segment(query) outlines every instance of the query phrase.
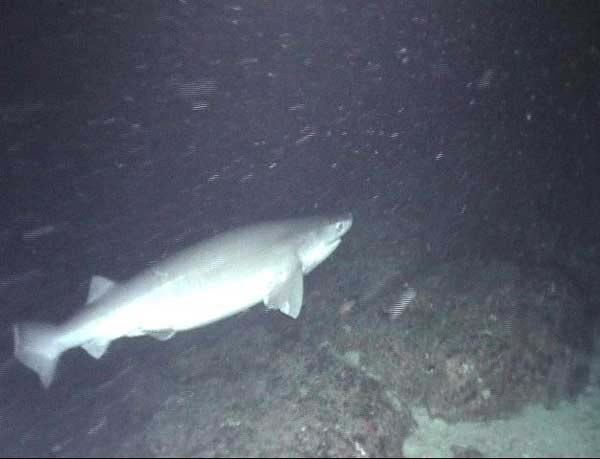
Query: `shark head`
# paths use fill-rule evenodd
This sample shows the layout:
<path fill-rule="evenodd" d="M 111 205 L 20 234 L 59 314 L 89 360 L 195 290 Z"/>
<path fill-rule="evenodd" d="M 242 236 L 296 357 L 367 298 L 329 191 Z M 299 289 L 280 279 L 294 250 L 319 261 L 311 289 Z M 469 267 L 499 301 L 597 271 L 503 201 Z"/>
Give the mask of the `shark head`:
<path fill-rule="evenodd" d="M 297 252 L 302 264 L 304 274 L 309 273 L 330 255 L 332 254 L 341 242 L 341 238 L 348 232 L 352 225 L 353 219 L 351 212 L 328 217 L 316 217 L 307 221 L 307 227 L 302 236 L 299 247 Z"/>

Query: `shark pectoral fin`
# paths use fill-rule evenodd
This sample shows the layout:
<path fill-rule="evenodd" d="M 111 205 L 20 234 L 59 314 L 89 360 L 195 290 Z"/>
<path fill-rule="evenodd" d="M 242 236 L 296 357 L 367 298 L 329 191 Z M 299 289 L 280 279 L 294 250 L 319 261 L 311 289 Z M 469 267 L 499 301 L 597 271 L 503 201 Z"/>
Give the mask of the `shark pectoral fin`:
<path fill-rule="evenodd" d="M 277 285 L 264 301 L 268 308 L 273 309 L 278 309 L 283 313 L 295 319 L 299 316 L 302 307 L 303 299 L 303 277 L 301 265 L 299 263 L 290 273 L 282 283 Z"/>
<path fill-rule="evenodd" d="M 103 296 L 109 291 L 115 287 L 116 283 L 113 281 L 104 277 L 95 275 L 91 278 L 90 286 L 87 299 L 86 304 L 90 304 L 96 301 Z"/>
<path fill-rule="evenodd" d="M 106 351 L 111 341 L 105 341 L 91 340 L 81 345 L 90 355 L 96 359 L 101 358 Z"/>
<path fill-rule="evenodd" d="M 164 329 L 166 330 L 161 330 L 147 331 L 146 334 L 158 340 L 163 341 L 169 340 L 171 338 L 176 334 L 176 331 L 172 329 Z"/>

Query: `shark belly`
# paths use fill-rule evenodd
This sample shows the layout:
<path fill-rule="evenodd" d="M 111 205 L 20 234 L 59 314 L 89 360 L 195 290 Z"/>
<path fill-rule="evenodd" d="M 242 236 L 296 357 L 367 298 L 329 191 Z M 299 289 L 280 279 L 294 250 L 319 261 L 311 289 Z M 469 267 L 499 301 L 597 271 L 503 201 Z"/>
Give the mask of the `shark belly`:
<path fill-rule="evenodd" d="M 236 314 L 257 304 L 264 300 L 277 283 L 279 278 L 285 276 L 284 272 L 275 268 L 257 268 L 243 276 L 237 275 L 231 277 L 213 281 L 206 279 L 196 283 L 185 280 L 168 287 L 159 293 L 140 299 L 140 303 L 135 305 L 134 310 L 143 311 L 145 317 L 142 322 L 135 325 L 127 335 L 144 334 L 140 331 L 147 331 L 167 329 L 179 331 L 200 327 Z"/>

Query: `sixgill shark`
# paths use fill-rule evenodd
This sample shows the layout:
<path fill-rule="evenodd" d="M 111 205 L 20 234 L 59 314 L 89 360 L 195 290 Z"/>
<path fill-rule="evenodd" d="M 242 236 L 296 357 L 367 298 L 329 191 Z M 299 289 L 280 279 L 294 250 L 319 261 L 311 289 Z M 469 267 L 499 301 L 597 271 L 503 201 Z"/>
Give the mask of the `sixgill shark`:
<path fill-rule="evenodd" d="M 86 306 L 67 321 L 59 325 L 28 322 L 14 325 L 14 354 L 19 361 L 37 373 L 43 386 L 47 388 L 53 381 L 57 363 L 62 353 L 69 349 L 81 346 L 94 358 L 99 359 L 112 341 L 122 337 L 149 335 L 161 340 L 167 340 L 177 332 L 203 326 L 233 315 L 261 302 L 271 309 L 276 309 L 293 318 L 298 318 L 303 302 L 303 276 L 310 272 L 335 251 L 352 224 L 352 215 L 348 213 L 331 217 L 317 217 L 268 222 L 238 228 L 198 243 L 149 268 L 121 285 L 99 276 L 92 277 Z"/>

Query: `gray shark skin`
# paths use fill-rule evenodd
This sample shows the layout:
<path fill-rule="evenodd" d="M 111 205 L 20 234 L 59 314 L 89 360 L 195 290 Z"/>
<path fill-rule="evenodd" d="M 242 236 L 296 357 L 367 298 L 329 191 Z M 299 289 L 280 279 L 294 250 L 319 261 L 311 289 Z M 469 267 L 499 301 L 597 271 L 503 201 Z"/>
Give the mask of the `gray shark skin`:
<path fill-rule="evenodd" d="M 59 358 L 66 350 L 80 346 L 97 360 L 103 355 L 112 341 L 122 337 L 149 335 L 161 340 L 167 340 L 177 332 L 203 326 L 231 316 L 262 302 L 269 308 L 276 309 L 293 318 L 298 318 L 303 302 L 303 277 L 314 269 L 334 252 L 352 225 L 352 215 L 348 213 L 330 217 L 316 217 L 267 222 L 238 228 L 198 243 L 145 270 L 125 283 L 118 284 L 97 275 L 92 278 L 86 306 L 67 321 L 59 325 L 28 322 L 13 325 L 14 339 L 14 355 L 22 363 L 37 373 L 43 386 L 47 388 L 52 383 Z"/>

